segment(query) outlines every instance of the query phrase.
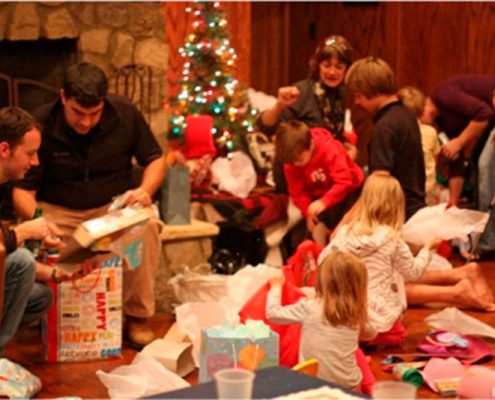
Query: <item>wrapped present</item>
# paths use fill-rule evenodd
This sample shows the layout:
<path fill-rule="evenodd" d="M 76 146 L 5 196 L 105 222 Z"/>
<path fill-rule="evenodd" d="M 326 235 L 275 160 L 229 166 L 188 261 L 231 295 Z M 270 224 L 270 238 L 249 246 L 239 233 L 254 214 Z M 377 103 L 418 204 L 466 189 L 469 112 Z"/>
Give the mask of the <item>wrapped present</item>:
<path fill-rule="evenodd" d="M 202 330 L 199 378 L 200 382 L 206 382 L 212 380 L 215 372 L 222 369 L 229 368 L 241 368 L 252 371 L 269 367 L 278 366 L 279 362 L 279 339 L 278 334 L 273 331 L 265 324 L 261 321 L 256 321 L 248 320 L 245 325 L 217 326 Z"/>

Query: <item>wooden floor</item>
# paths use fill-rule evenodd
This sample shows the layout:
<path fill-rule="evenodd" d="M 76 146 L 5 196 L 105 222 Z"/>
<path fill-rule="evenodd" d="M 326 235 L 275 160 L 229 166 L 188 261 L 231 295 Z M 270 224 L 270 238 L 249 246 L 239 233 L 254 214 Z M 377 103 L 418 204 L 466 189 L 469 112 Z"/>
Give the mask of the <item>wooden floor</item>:
<path fill-rule="evenodd" d="M 130 363 L 137 352 L 125 346 L 122 358 L 98 362 L 51 364 L 43 361 L 39 336 L 37 330 L 30 329 L 19 333 L 13 341 L 7 346 L 6 357 L 26 367 L 43 381 L 43 387 L 37 398 L 50 398 L 66 396 L 76 396 L 84 398 L 108 398 L 107 390 L 100 382 L 95 373 L 98 369 L 109 372 L 118 366 Z M 381 371 L 380 362 L 386 354 L 414 352 L 417 342 L 428 333 L 429 328 L 424 322 L 424 318 L 438 310 L 422 308 L 410 308 L 406 314 L 404 322 L 408 332 L 408 337 L 404 345 L 399 348 L 393 348 L 376 350 L 371 353 L 372 359 L 372 368 L 377 380 L 394 380 L 391 374 Z M 162 337 L 174 320 L 171 315 L 158 315 L 153 320 L 153 324 L 157 337 Z M 495 289 L 495 261 L 481 263 L 491 287 Z M 486 313 L 470 311 L 465 312 L 495 327 L 495 313 Z M 418 391 L 418 397 L 425 398 L 440 398 L 424 386 Z M 197 370 L 188 376 L 187 380 L 194 385 L 197 381 Z M 493 360 L 483 365 L 495 366 L 495 361 Z M 491 342 L 491 346 L 495 348 L 495 343 Z"/>

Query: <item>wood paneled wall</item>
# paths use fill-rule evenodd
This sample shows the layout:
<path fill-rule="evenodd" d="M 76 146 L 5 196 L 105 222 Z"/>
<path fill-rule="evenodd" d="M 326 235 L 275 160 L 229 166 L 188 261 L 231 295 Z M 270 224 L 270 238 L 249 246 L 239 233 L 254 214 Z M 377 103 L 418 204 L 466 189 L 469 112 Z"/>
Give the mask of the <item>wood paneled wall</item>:
<path fill-rule="evenodd" d="M 317 2 L 257 3 L 252 2 L 252 84 L 254 88 L 274 94 L 277 87 L 305 78 L 308 70 L 308 61 L 319 40 L 331 34 L 340 34 L 346 37 L 355 48 L 355 58 L 372 55 L 384 58 L 395 71 L 399 85 L 415 85 L 429 92 L 442 80 L 454 74 L 469 73 L 493 73 L 495 69 L 495 3 L 485 2 L 361 2 L 357 3 Z"/>
<path fill-rule="evenodd" d="M 228 15 L 232 44 L 238 54 L 238 76 L 242 83 L 273 95 L 279 87 L 307 77 L 309 59 L 319 41 L 330 34 L 340 34 L 346 37 L 354 47 L 356 59 L 369 55 L 378 56 L 385 59 L 395 71 L 399 85 L 416 85 L 428 93 L 442 80 L 454 74 L 469 73 L 493 73 L 495 69 L 495 3 L 487 2 L 269 2 L 223 2 Z M 190 16 L 184 11 L 188 2 L 163 2 L 162 9 L 167 29 L 167 41 L 169 45 L 169 63 L 168 80 L 171 93 L 177 86 L 183 66 L 178 52 L 191 28 Z"/>

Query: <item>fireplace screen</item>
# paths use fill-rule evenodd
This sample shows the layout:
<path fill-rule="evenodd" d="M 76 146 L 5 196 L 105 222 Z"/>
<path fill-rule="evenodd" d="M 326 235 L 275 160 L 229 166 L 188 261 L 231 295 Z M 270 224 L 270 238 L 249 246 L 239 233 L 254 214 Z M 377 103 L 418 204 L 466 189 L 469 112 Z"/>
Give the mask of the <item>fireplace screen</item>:
<path fill-rule="evenodd" d="M 46 40 L 42 39 L 34 41 L 0 41 L 0 107 L 15 105 L 32 111 L 37 107 L 53 100 L 58 96 L 58 92 L 63 83 L 63 78 L 66 68 L 77 61 L 77 39 Z"/>

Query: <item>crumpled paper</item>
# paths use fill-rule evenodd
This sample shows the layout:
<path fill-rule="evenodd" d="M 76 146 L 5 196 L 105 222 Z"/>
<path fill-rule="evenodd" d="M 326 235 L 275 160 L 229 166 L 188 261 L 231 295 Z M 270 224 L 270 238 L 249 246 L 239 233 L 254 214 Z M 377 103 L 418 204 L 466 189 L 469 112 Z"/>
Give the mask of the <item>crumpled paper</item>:
<path fill-rule="evenodd" d="M 96 371 L 96 374 L 102 383 L 108 390 L 110 398 L 119 398 L 123 399 L 138 398 L 149 396 L 190 386 L 189 383 L 174 373 L 168 370 L 159 362 L 155 358 L 143 355 L 138 353 L 131 364 L 118 367 L 108 373 L 101 370 Z"/>
<path fill-rule="evenodd" d="M 416 212 L 405 224 L 403 228 L 403 239 L 410 243 L 423 245 L 430 240 L 437 237 L 447 240 L 458 238 L 464 241 L 468 240 L 468 235 L 472 232 L 482 232 L 487 222 L 489 214 L 485 212 L 463 209 L 455 207 L 446 208 L 446 204 L 440 204 L 435 206 L 425 207 Z"/>
<path fill-rule="evenodd" d="M 262 321 L 247 319 L 245 324 L 233 325 L 224 325 L 212 327 L 208 329 L 209 337 L 236 338 L 249 338 L 253 340 L 259 339 L 266 338 L 270 337 L 270 327 Z"/>
<path fill-rule="evenodd" d="M 481 321 L 464 313 L 455 307 L 449 307 L 440 311 L 425 318 L 425 321 L 431 326 L 436 329 L 454 332 L 465 335 L 470 335 L 488 337 L 495 340 L 495 329 Z"/>

